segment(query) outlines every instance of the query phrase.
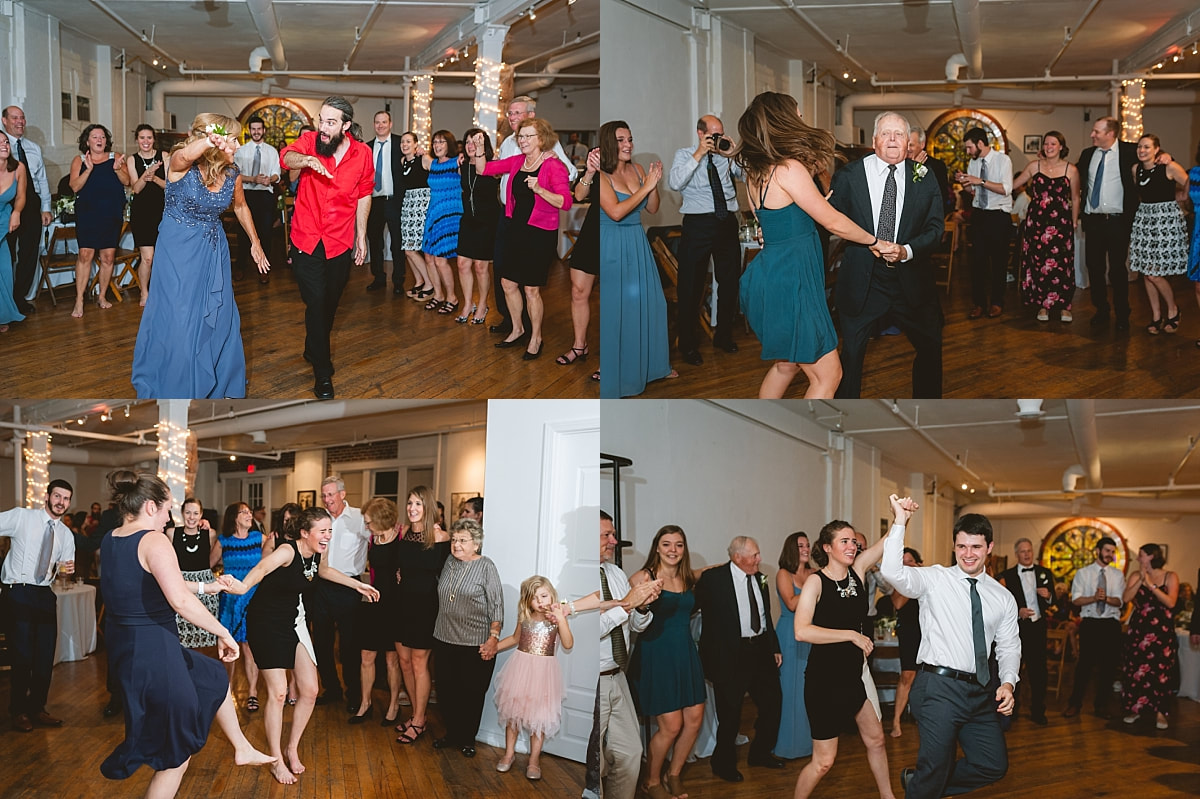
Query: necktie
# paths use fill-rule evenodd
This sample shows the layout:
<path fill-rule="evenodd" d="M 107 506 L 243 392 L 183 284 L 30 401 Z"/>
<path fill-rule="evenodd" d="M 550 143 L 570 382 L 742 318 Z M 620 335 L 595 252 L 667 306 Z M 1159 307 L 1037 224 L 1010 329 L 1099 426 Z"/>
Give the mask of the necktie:
<path fill-rule="evenodd" d="M 261 144 L 256 144 L 255 153 L 253 158 L 251 170 L 253 176 L 256 177 L 260 174 L 261 166 Z"/>
<path fill-rule="evenodd" d="M 1105 571 L 1105 567 L 1101 566 L 1098 573 L 1098 589 L 1103 586 L 1105 593 L 1106 598 L 1107 596 L 1107 580 Z M 1101 608 L 1102 613 L 1104 608 Z"/>
<path fill-rule="evenodd" d="M 1105 161 L 1109 150 L 1101 149 L 1099 152 L 1101 156 L 1090 195 L 1089 202 L 1093 210 L 1098 211 L 1100 206 L 1100 196 L 1103 179 Z"/>
<path fill-rule="evenodd" d="M 897 202 L 897 185 L 895 179 L 896 164 L 888 165 L 889 172 L 885 182 L 883 196 L 876 233 L 878 239 L 889 242 L 894 241 L 895 233 Z"/>
<path fill-rule="evenodd" d="M 754 593 L 757 589 L 753 579 L 753 575 L 747 573 L 746 577 L 748 597 L 750 608 L 750 620 L 751 628 L 754 633 L 760 633 L 762 629 L 762 625 L 757 603 L 754 597 Z"/>
<path fill-rule="evenodd" d="M 970 592 L 972 615 L 972 629 L 975 660 L 975 669 L 976 679 L 980 685 L 986 687 L 990 680 L 990 676 L 988 664 L 988 651 L 985 636 L 982 612 L 981 599 L 977 589 L 977 578 L 966 578 L 970 584 Z"/>
<path fill-rule="evenodd" d="M 619 668 L 624 670 L 628 662 L 628 654 L 622 626 L 618 625 L 610 634 L 613 657 Z M 613 600 L 605 570 L 601 566 L 600 574 L 602 598 L 606 600 Z"/>
<path fill-rule="evenodd" d="M 719 220 L 723 220 L 728 217 L 728 207 L 722 182 L 711 153 L 707 157 L 707 172 L 713 197 L 715 217 Z"/>
<path fill-rule="evenodd" d="M 988 204 L 987 191 L 983 185 L 987 179 L 987 173 L 986 160 L 981 159 L 980 164 L 980 176 L 981 184 L 976 189 L 975 200 L 974 204 L 976 208 L 986 209 Z"/>
<path fill-rule="evenodd" d="M 383 182 L 382 178 L 383 168 L 382 158 L 383 154 L 384 143 L 377 141 L 378 148 L 376 153 L 375 166 L 375 178 L 374 191 L 378 193 L 382 192 L 383 186 Z"/>
<path fill-rule="evenodd" d="M 18 160 L 20 163 L 26 166 L 27 174 L 29 171 L 29 166 L 21 138 L 16 138 L 16 152 Z"/>
<path fill-rule="evenodd" d="M 39 552 L 37 570 L 34 576 L 34 580 L 39 580 L 44 576 L 50 580 L 54 540 L 53 521 L 48 521 Z"/>

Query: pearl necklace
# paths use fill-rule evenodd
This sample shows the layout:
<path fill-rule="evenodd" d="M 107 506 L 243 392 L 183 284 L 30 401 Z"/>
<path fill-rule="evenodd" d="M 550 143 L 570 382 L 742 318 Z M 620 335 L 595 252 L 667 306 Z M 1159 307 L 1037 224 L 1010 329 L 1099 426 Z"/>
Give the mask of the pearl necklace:
<path fill-rule="evenodd" d="M 542 153 L 537 157 L 532 165 L 529 164 L 529 158 L 527 155 L 524 161 L 522 171 L 532 171 L 540 166 L 540 164 L 546 159 L 546 153 Z"/>

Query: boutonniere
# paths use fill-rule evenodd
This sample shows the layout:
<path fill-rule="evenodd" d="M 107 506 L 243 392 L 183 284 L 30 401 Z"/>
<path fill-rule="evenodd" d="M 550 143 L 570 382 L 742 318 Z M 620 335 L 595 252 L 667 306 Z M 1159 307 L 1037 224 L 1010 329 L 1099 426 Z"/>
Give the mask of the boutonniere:
<path fill-rule="evenodd" d="M 928 174 L 928 169 L 923 163 L 916 163 L 914 166 L 912 180 L 913 184 L 918 183 Z"/>
<path fill-rule="evenodd" d="M 767 587 L 767 578 L 764 574 L 760 573 L 756 575 L 761 589 L 765 590 Z"/>

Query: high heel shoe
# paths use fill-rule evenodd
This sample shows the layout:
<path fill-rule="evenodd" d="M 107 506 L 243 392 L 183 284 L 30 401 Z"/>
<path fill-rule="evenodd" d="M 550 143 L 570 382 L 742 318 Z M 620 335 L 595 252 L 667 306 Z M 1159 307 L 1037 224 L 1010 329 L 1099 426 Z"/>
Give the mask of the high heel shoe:
<path fill-rule="evenodd" d="M 1163 327 L 1164 321 L 1161 319 L 1156 319 L 1146 326 L 1146 332 L 1151 335 L 1159 335 Z"/>
<path fill-rule="evenodd" d="M 419 302 L 423 301 L 430 297 L 434 294 L 434 290 L 431 288 L 423 288 L 420 290 L 414 290 L 414 294 L 412 295 L 412 299 Z"/>
<path fill-rule="evenodd" d="M 523 345 L 528 339 L 528 333 L 526 332 L 511 340 L 504 340 L 497 342 L 494 346 L 502 349 L 515 347 Z"/>
<path fill-rule="evenodd" d="M 348 723 L 352 725 L 356 725 L 361 724 L 370 719 L 373 713 L 373 706 L 368 706 L 367 711 L 363 714 L 349 716 Z"/>
<path fill-rule="evenodd" d="M 450 315 L 457 311 L 459 304 L 458 300 L 451 304 L 449 301 L 442 301 L 437 311 L 439 315 Z"/>
<path fill-rule="evenodd" d="M 457 316 L 454 321 L 459 324 L 463 324 L 467 323 L 476 310 L 476 306 L 473 306 L 471 311 L 467 312 L 460 316 Z"/>
<path fill-rule="evenodd" d="M 526 361 L 531 361 L 540 357 L 544 342 L 540 342 L 536 350 L 532 352 L 526 351 L 521 358 Z"/>
<path fill-rule="evenodd" d="M 471 324 L 476 325 L 480 325 L 485 324 L 489 309 L 485 305 L 481 316 L 477 314 L 470 321 Z"/>
<path fill-rule="evenodd" d="M 554 361 L 559 365 L 569 365 L 578 361 L 586 360 L 589 353 L 588 347 L 586 345 L 582 348 L 571 347 L 569 351 L 557 357 Z"/>
<path fill-rule="evenodd" d="M 1164 319 L 1161 326 L 1162 331 L 1171 334 L 1175 333 L 1178 329 L 1180 320 L 1180 313 L 1177 307 L 1176 314 L 1172 317 Z"/>
<path fill-rule="evenodd" d="M 406 292 L 406 296 L 411 299 L 417 299 L 421 293 L 425 288 L 425 284 L 422 283 L 413 287 L 413 288 Z"/>
<path fill-rule="evenodd" d="M 428 301 L 424 306 L 424 309 L 428 311 L 434 310 L 440 308 L 444 304 L 444 300 L 440 300 L 433 298 Z"/>

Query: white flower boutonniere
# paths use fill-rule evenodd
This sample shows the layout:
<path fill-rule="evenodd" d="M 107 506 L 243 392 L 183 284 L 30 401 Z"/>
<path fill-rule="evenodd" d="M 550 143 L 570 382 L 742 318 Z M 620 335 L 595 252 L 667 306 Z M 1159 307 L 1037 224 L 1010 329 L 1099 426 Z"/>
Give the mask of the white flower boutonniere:
<path fill-rule="evenodd" d="M 928 169 L 924 164 L 918 163 L 914 167 L 912 179 L 913 184 L 918 183 L 928 174 Z"/>
<path fill-rule="evenodd" d="M 767 587 L 767 578 L 763 573 L 757 574 L 759 584 L 761 588 L 765 590 Z"/>

